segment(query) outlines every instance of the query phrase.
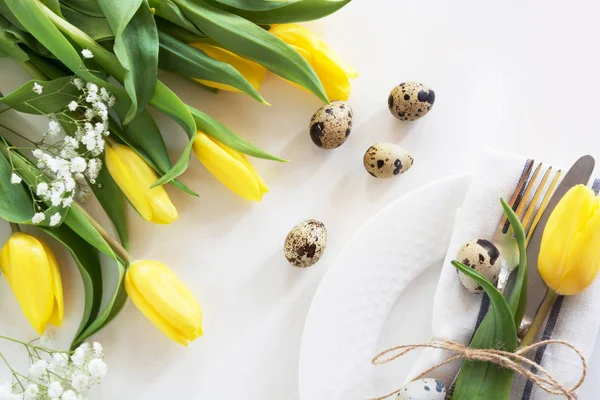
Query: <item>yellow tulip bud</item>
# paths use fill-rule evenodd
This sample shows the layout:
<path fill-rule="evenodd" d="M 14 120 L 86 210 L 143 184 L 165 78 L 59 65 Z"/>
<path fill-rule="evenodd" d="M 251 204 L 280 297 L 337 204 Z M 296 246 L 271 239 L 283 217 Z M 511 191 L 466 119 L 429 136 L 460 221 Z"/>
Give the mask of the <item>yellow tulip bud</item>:
<path fill-rule="evenodd" d="M 125 279 L 125 288 L 128 295 L 139 310 L 156 326 L 167 336 L 174 341 L 185 346 L 203 334 L 202 325 L 202 313 L 199 304 L 187 286 L 165 265 L 159 262 L 150 260 L 134 261 L 128 268 Z"/>
<path fill-rule="evenodd" d="M 194 152 L 199 160 L 208 170 L 212 174 L 233 192 L 246 199 L 256 201 L 260 201 L 264 193 L 269 192 L 268 188 L 255 169 L 244 155 L 224 145 L 200 131 L 198 131 L 193 147 Z"/>
<path fill-rule="evenodd" d="M 281 39 L 300 53 L 311 66 L 321 81 L 328 97 L 331 100 L 347 100 L 351 91 L 350 79 L 355 79 L 358 75 L 357 71 L 340 58 L 325 42 L 310 30 L 297 24 L 283 24 L 274 26 L 268 31 Z"/>
<path fill-rule="evenodd" d="M 145 220 L 160 224 L 169 224 L 178 218 L 178 214 L 164 187 L 160 186 L 150 188 L 158 179 L 157 174 L 134 150 L 127 146 L 119 144 L 112 144 L 106 148 L 105 154 L 106 164 L 109 172 L 131 204 Z"/>
<path fill-rule="evenodd" d="M 593 191 L 585 186 L 579 185 L 568 191 L 551 214 L 543 234 L 538 261 L 538 266 L 540 274 L 548 286 L 557 293 L 563 295 L 573 295 L 581 292 L 591 285 L 600 269 L 600 199 L 594 195 Z"/>
<path fill-rule="evenodd" d="M 64 308 L 62 285 L 59 269 L 54 255 L 50 248 L 41 240 L 25 233 L 17 232 L 10 237 L 0 252 L 0 268 L 13 291 L 19 303 L 24 314 L 36 331 L 42 336 L 47 324 L 58 326 L 62 324 Z"/>
<path fill-rule="evenodd" d="M 190 45 L 202 51 L 215 60 L 229 64 L 235 68 L 251 85 L 255 90 L 259 90 L 265 76 L 266 70 L 263 66 L 255 62 L 242 57 L 226 49 L 205 43 L 199 42 L 190 43 Z M 207 86 L 223 90 L 235 92 L 239 92 L 240 90 L 229 85 L 207 80 L 197 79 L 197 81 Z"/>

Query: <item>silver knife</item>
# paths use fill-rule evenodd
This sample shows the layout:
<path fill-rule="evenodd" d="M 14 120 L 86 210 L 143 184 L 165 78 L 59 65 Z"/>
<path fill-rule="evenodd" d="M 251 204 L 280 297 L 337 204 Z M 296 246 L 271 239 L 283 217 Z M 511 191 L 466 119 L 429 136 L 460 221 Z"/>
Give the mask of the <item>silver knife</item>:
<path fill-rule="evenodd" d="M 580 158 L 571 168 L 560 183 L 551 198 L 532 236 L 527 249 L 528 275 L 527 304 L 525 314 L 525 318 L 530 320 L 523 323 L 530 323 L 536 314 L 546 294 L 548 289 L 541 277 L 538 270 L 538 259 L 543 233 L 550 216 L 561 199 L 571 188 L 579 184 L 587 185 L 593 172 L 595 164 L 594 157 L 587 155 Z"/>

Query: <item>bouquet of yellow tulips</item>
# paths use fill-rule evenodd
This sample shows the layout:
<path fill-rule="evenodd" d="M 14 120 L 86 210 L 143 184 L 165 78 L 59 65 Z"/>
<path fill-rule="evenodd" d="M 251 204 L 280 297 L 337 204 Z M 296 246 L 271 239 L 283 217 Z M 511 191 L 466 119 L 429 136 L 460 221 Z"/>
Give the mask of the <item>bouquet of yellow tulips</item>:
<path fill-rule="evenodd" d="M 48 324 L 60 325 L 63 313 L 62 289 L 59 269 L 51 250 L 40 238 L 20 230 L 21 225 L 35 225 L 68 247 L 81 272 L 86 293 L 84 317 L 72 345 L 76 346 L 111 321 L 123 306 L 128 294 L 138 308 L 170 338 L 183 345 L 201 335 L 201 311 L 193 295 L 165 265 L 154 261 L 134 261 L 129 254 L 123 196 L 143 219 L 159 224 L 169 224 L 179 216 L 163 185 L 168 183 L 191 195 L 197 195 L 177 178 L 187 169 L 192 150 L 206 169 L 232 191 L 244 198 L 258 202 L 269 189 L 246 156 L 285 162 L 246 141 L 212 117 L 188 105 L 157 78 L 158 68 L 181 75 L 205 89 L 241 92 L 262 103 L 268 104 L 258 91 L 267 70 L 312 93 L 323 101 L 348 99 L 356 72 L 339 58 L 318 36 L 296 23 L 321 18 L 343 8 L 350 0 L 243 1 L 239 0 L 107 0 L 89 1 L 67 0 L 0 0 L 0 56 L 13 58 L 34 79 L 0 99 L 0 113 L 8 110 L 51 117 L 49 128 L 39 142 L 0 124 L 0 217 L 11 223 L 14 233 L 0 253 L 0 266 L 28 319 L 40 335 Z M 187 135 L 188 145 L 172 165 L 161 133 L 148 111 L 150 106 L 174 120 Z M 106 308 L 100 310 L 103 288 L 99 253 L 107 254 L 119 272 L 120 279 Z M 116 228 L 117 241 L 75 201 L 89 195 L 91 190 Z M 27 140 L 28 146 L 19 147 L 14 140 Z M 165 290 L 172 294 L 167 303 L 161 295 Z M 51 140 L 59 132 L 64 139 Z"/>

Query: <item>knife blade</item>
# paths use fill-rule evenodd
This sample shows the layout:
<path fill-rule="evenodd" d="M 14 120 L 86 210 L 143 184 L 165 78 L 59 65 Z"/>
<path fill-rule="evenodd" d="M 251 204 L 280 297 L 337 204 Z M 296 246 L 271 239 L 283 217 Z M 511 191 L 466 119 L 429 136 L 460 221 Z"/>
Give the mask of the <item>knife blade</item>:
<path fill-rule="evenodd" d="M 538 269 L 538 259 L 543 233 L 550 216 L 559 202 L 568 191 L 573 187 L 579 184 L 587 185 L 592 175 L 595 164 L 594 158 L 590 154 L 582 157 L 572 166 L 558 186 L 551 198 L 536 227 L 527 249 L 528 275 L 527 304 L 525 314 L 526 318 L 533 319 L 537 312 L 546 294 L 548 289 L 540 275 Z"/>

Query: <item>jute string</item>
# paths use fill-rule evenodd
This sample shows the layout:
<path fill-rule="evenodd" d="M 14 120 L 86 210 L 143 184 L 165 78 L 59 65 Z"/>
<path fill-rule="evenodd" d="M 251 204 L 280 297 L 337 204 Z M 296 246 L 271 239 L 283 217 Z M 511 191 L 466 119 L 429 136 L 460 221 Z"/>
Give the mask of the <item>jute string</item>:
<path fill-rule="evenodd" d="M 447 339 L 435 339 L 427 343 L 403 345 L 390 348 L 379 353 L 371 362 L 375 365 L 381 365 L 393 361 L 414 350 L 422 348 L 430 348 L 451 351 L 454 355 L 424 371 L 412 380 L 419 380 L 441 366 L 460 359 L 474 361 L 490 362 L 511 370 L 524 376 L 547 393 L 561 395 L 570 400 L 577 399 L 576 391 L 584 382 L 587 372 L 587 363 L 585 358 L 577 348 L 568 342 L 560 340 L 546 340 L 521 348 L 514 352 L 510 352 L 493 349 L 472 349 L 461 344 Z M 544 367 L 525 357 L 526 354 L 540 347 L 552 344 L 561 345 L 569 348 L 580 357 L 582 364 L 582 373 L 578 382 L 571 389 L 560 384 Z M 384 400 L 400 392 L 401 388 L 383 396 L 369 399 L 370 400 Z M 538 371 L 537 374 L 531 371 L 531 367 Z"/>

